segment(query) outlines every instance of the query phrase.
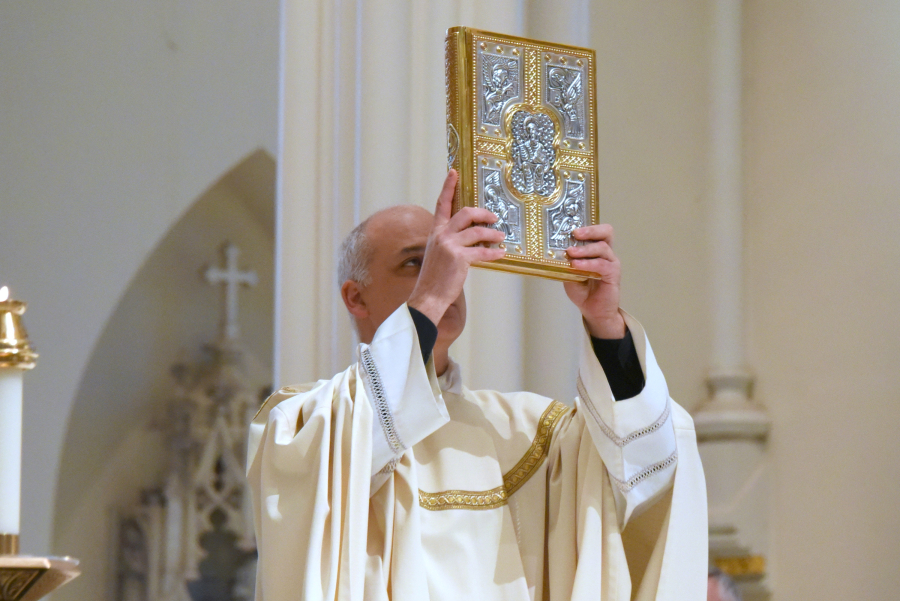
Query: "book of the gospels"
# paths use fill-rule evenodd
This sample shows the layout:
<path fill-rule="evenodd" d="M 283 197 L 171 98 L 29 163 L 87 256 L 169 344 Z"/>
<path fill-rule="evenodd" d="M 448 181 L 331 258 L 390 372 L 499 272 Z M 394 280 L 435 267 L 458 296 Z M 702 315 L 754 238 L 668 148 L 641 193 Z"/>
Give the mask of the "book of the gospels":
<path fill-rule="evenodd" d="M 469 206 L 486 208 L 499 217 L 493 227 L 505 233 L 504 258 L 477 266 L 565 280 L 583 280 L 597 275 L 571 268 L 565 249 L 577 244 L 572 235 L 573 229 L 598 222 L 595 87 L 595 54 L 592 50 L 491 33 L 464 27 L 448 29 L 445 48 L 446 67 L 448 166 L 460 173 L 453 211 Z"/>

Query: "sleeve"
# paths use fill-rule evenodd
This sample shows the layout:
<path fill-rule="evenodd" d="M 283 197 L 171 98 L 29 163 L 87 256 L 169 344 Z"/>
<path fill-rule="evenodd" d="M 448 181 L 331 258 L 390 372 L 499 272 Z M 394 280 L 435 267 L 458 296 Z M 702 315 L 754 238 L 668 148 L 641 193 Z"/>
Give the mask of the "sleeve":
<path fill-rule="evenodd" d="M 372 491 L 376 491 L 390 475 L 404 452 L 450 420 L 446 409 L 431 359 L 424 365 L 415 323 L 405 303 L 393 313 L 378 329 L 371 344 L 359 344 L 359 369 L 367 397 L 373 408 Z"/>
<path fill-rule="evenodd" d="M 645 383 L 643 373 L 630 330 L 626 328 L 626 335 L 620 339 L 602 339 L 591 336 L 591 344 L 595 355 L 604 371 L 613 395 L 618 402 L 639 395 Z"/>
<path fill-rule="evenodd" d="M 431 362 L 424 366 L 415 328 L 405 304 L 381 324 L 371 344 L 359 345 L 360 363 L 330 379 L 309 386 L 281 388 L 264 404 L 250 426 L 247 464 L 259 558 L 255 601 L 290 601 L 298 599 L 363 599 L 368 570 L 377 570 L 392 559 L 398 534 L 388 525 L 402 522 L 409 525 L 408 517 L 398 517 L 392 494 L 414 499 L 409 470 L 409 455 L 397 464 L 404 451 L 449 420 Z M 383 486 L 390 478 L 396 465 L 398 472 L 393 487 Z M 408 539 L 417 525 L 402 529 Z"/>
<path fill-rule="evenodd" d="M 677 601 L 706 599 L 708 552 L 708 534 L 706 488 L 692 420 L 685 410 L 672 402 L 667 424 L 672 427 L 678 458 L 677 470 L 668 469 L 670 482 L 652 503 L 648 501 L 632 512 L 627 527 L 621 522 L 622 497 L 607 467 L 610 459 L 602 457 L 591 429 L 592 416 L 586 411 L 575 411 L 561 420 L 548 454 L 548 479 L 545 490 L 548 514 L 554 518 L 548 522 L 545 538 L 544 588 L 551 593 L 544 598 L 584 601 L 598 599 L 630 599 L 634 601 Z M 619 401 L 617 407 L 632 401 Z"/>
<path fill-rule="evenodd" d="M 409 311 L 414 323 L 423 359 L 423 362 L 427 363 L 430 357 L 437 339 L 438 333 L 437 326 L 425 315 L 413 307 L 408 307 Z"/>
<path fill-rule="evenodd" d="M 656 361 L 642 326 L 634 318 L 623 312 L 626 323 L 632 335 L 645 382 L 642 390 L 634 397 L 616 403 L 607 377 L 594 352 L 590 338 L 585 331 L 581 354 L 576 404 L 583 412 L 590 434 L 608 472 L 613 487 L 619 524 L 623 527 L 634 513 L 645 510 L 671 486 L 678 457 L 672 415 L 672 404 L 664 377 Z"/>
<path fill-rule="evenodd" d="M 247 476 L 252 495 L 259 561 L 257 570 L 256 601 L 290 601 L 298 599 L 346 598 L 347 590 L 360 590 L 365 569 L 365 549 L 369 503 L 371 411 L 367 403 L 355 403 L 350 388 L 352 369 L 328 381 L 322 381 L 309 388 L 286 387 L 275 393 L 255 417 L 250 427 Z M 349 576 L 338 578 L 343 571 Z"/>

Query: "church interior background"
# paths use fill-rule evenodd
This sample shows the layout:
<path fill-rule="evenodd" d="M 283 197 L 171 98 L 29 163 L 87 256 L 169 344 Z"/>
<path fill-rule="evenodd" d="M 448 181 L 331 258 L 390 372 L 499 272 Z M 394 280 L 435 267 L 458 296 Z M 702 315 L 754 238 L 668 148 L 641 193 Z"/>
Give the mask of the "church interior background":
<path fill-rule="evenodd" d="M 900 470 L 896 426 L 900 418 L 900 279 L 895 275 L 900 262 L 900 4 L 884 0 L 747 1 L 471 0 L 288 0 L 196 2 L 83 0 L 60 4 L 41 0 L 0 5 L 0 283 L 29 304 L 27 324 L 41 361 L 25 378 L 23 551 L 80 557 L 84 574 L 53 596 L 60 601 L 246 599 L 254 551 L 234 463 L 242 461 L 238 422 L 270 387 L 332 375 L 353 359 L 353 336 L 336 293 L 335 255 L 343 234 L 372 211 L 402 201 L 432 208 L 445 168 L 443 37 L 447 27 L 461 24 L 597 49 L 601 217 L 615 226 L 624 275 L 623 306 L 645 324 L 673 397 L 696 416 L 708 483 L 712 557 L 738 578 L 747 599 L 889 599 L 900 585 L 894 557 L 900 534 Z M 478 270 L 469 277 L 469 327 L 453 350 L 471 386 L 534 390 L 567 401 L 574 395 L 572 340 L 579 324 L 557 283 Z M 236 321 L 228 321 L 221 288 L 204 281 L 208 268 L 225 266 L 224 244 L 239 248 L 238 269 L 255 273 L 255 285 L 240 287 Z M 503 344 L 483 345 L 484 331 Z"/>

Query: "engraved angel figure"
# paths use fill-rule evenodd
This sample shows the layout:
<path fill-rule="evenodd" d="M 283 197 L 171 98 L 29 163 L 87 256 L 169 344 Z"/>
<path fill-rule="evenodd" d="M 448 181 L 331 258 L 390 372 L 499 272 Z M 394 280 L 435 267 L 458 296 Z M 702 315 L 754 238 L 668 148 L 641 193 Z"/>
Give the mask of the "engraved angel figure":
<path fill-rule="evenodd" d="M 582 73 L 578 71 L 558 67 L 550 70 L 548 77 L 548 101 L 564 115 L 567 125 L 567 134 L 579 138 L 583 136 L 582 123 L 579 112 L 579 103 L 582 93 Z"/>
<path fill-rule="evenodd" d="M 496 125 L 499 125 L 500 112 L 504 103 L 512 94 L 513 83 L 510 79 L 507 66 L 499 63 L 494 63 L 491 69 L 491 74 L 489 78 L 485 78 L 484 87 L 485 117 L 483 122 Z"/>
<path fill-rule="evenodd" d="M 584 188 L 579 186 L 567 197 L 562 206 L 552 217 L 552 232 L 550 238 L 550 245 L 555 248 L 566 249 L 575 242 L 571 232 L 583 225 L 583 219 L 581 215 L 581 208 L 584 198 Z"/>
<path fill-rule="evenodd" d="M 484 193 L 484 205 L 486 209 L 494 213 L 498 218 L 492 227 L 504 233 L 507 239 L 512 238 L 512 229 L 509 222 L 510 218 L 510 210 L 509 203 L 503 198 L 501 188 L 497 185 L 494 184 L 485 186 Z"/>

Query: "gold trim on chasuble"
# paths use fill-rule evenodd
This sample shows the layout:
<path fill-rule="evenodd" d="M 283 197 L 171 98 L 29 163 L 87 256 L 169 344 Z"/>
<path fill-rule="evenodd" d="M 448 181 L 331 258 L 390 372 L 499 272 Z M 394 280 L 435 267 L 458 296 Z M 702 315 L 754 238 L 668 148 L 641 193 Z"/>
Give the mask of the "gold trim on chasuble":
<path fill-rule="evenodd" d="M 419 505 L 425 509 L 435 511 L 454 509 L 480 510 L 497 508 L 507 504 L 509 498 L 528 481 L 541 465 L 547 456 L 553 432 L 562 417 L 570 408 L 557 401 L 553 401 L 544 412 L 539 421 L 538 429 L 531 446 L 517 464 L 503 476 L 503 484 L 493 489 L 482 491 L 450 490 L 434 493 L 429 493 L 419 490 Z"/>
<path fill-rule="evenodd" d="M 283 394 L 287 394 L 291 395 L 311 391 L 313 386 L 311 383 L 306 385 L 298 386 L 284 386 L 268 396 L 259 408 L 251 421 L 255 421 L 269 403 L 276 395 Z M 302 413 L 299 422 L 298 429 L 302 424 Z"/>

